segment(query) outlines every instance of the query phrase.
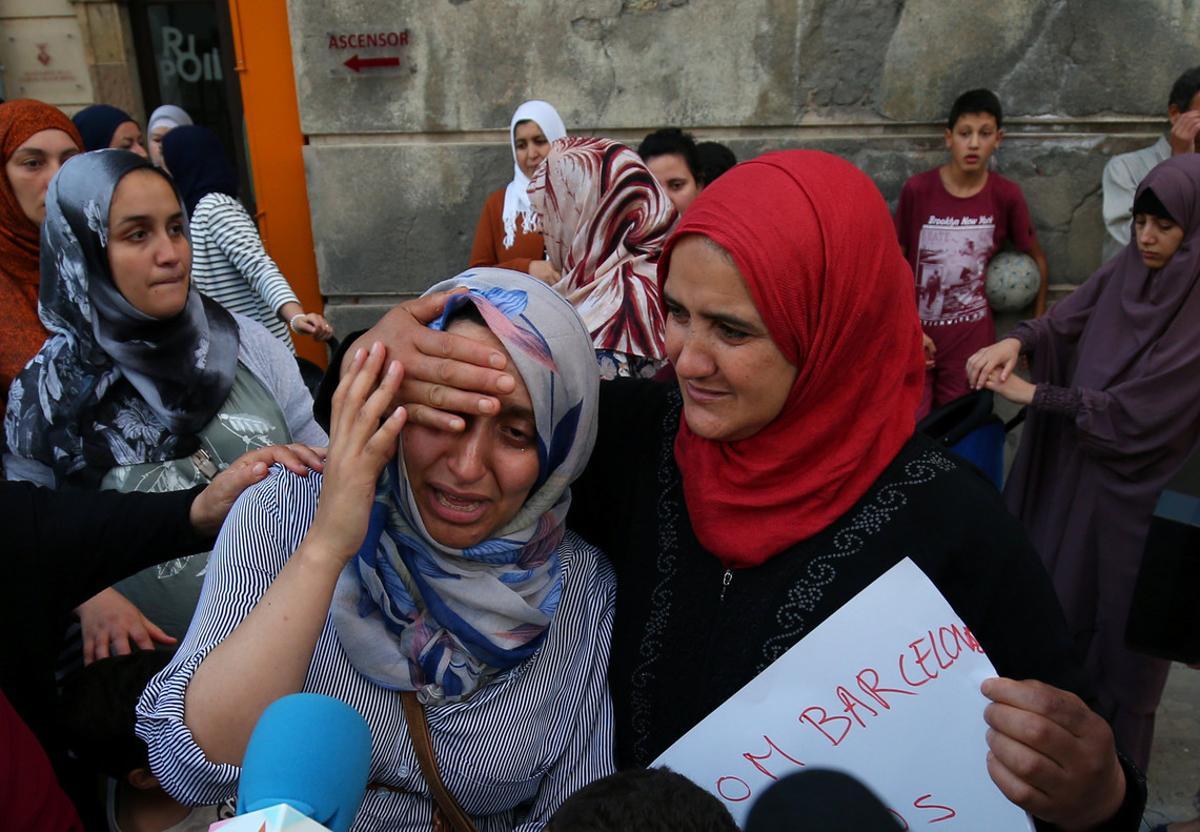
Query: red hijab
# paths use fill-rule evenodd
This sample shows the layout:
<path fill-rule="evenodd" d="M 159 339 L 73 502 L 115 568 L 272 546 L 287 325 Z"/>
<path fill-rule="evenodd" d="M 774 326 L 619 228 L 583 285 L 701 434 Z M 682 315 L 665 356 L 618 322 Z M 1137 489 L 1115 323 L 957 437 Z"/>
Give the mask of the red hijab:
<path fill-rule="evenodd" d="M 39 229 L 24 213 L 5 173 L 0 173 L 0 309 L 4 310 L 5 320 L 4 334 L 0 341 L 0 417 L 4 413 L 9 384 L 37 352 L 48 335 L 39 319 L 37 310 L 39 283 Z M 22 99 L 0 104 L 0 154 L 5 165 L 17 149 L 34 134 L 49 129 L 61 129 L 82 149 L 82 141 L 76 128 L 69 118 L 55 107 L 36 100 Z"/>
<path fill-rule="evenodd" d="M 776 346 L 799 371 L 781 413 L 756 435 L 725 443 L 698 437 L 682 418 L 674 447 L 688 511 L 699 542 L 731 568 L 756 565 L 819 532 L 854 507 L 911 436 L 924 375 L 921 335 L 909 268 L 901 254 L 887 207 L 872 180 L 848 161 L 817 151 L 786 151 L 766 155 L 733 168 L 704 189 L 688 209 L 664 250 L 659 269 L 660 286 L 667 281 L 672 250 L 680 238 L 694 233 L 708 238 L 730 253 Z"/>

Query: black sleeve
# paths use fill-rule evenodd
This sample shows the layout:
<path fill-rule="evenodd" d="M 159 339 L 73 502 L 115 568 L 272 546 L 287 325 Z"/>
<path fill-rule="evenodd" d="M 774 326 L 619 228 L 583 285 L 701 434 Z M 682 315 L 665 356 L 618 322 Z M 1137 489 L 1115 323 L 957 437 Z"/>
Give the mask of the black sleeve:
<path fill-rule="evenodd" d="M 354 332 L 342 339 L 338 348 L 330 361 L 314 398 L 313 411 L 314 419 L 328 435 L 330 430 L 332 397 L 340 380 L 342 364 L 346 353 L 350 348 L 367 330 L 360 330 Z"/>
<path fill-rule="evenodd" d="M 0 486 L 6 528 L 11 530 L 14 545 L 8 546 L 9 556 L 35 560 L 34 567 L 55 589 L 53 601 L 67 611 L 117 581 L 151 565 L 211 548 L 212 539 L 199 536 L 192 527 L 189 514 L 192 502 L 204 487 L 178 492 L 148 494 L 107 491 L 53 491 L 22 482 L 2 482 Z"/>
<path fill-rule="evenodd" d="M 653 494 L 646 494 L 645 486 L 654 484 L 655 463 L 660 449 L 662 433 L 661 424 L 671 386 L 649 380 L 619 379 L 600 383 L 599 421 L 596 444 L 586 470 L 572 486 L 572 504 L 567 520 L 568 527 L 613 558 L 619 558 L 626 547 L 621 543 L 635 514 L 632 504 L 640 499 L 654 500 Z"/>

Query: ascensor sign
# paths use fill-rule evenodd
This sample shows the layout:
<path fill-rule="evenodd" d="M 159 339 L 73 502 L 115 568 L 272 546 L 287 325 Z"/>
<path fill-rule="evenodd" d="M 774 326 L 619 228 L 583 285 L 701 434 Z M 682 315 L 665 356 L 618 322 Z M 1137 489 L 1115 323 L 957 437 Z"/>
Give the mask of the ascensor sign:
<path fill-rule="evenodd" d="M 351 56 L 340 61 L 340 65 L 350 69 L 355 75 L 363 73 L 378 74 L 381 69 L 386 75 L 388 70 L 398 70 L 402 63 L 401 50 L 409 45 L 410 34 L 408 29 L 380 29 L 348 32 L 331 32 L 327 34 L 327 49 L 332 52 L 353 51 Z"/>
<path fill-rule="evenodd" d="M 940 830 L 1033 830 L 1027 814 L 1006 799 L 986 771 L 985 700 L 978 688 L 984 679 L 997 675 L 977 641 L 921 570 L 905 558 L 809 634 L 653 762 L 671 767 L 719 797 L 741 825 L 755 799 L 777 779 L 804 766 L 834 768 L 854 774 L 881 797 L 905 830 L 933 825 Z"/>

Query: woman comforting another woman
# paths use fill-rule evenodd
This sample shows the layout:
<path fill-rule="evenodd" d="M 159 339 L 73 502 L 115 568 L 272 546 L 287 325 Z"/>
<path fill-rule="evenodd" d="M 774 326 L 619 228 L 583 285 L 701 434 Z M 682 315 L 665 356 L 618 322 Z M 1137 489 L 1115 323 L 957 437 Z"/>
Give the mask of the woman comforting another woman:
<path fill-rule="evenodd" d="M 613 694 L 618 766 L 646 765 L 798 641 L 905 556 L 920 566 L 978 638 L 1002 677 L 985 682 L 989 754 L 981 762 L 1003 793 L 1047 824 L 1069 829 L 1137 829 L 1144 791 L 1114 751 L 1111 729 L 1083 701 L 1091 694 L 1049 582 L 1022 529 L 979 474 L 913 432 L 924 364 L 910 274 L 896 245 L 887 206 L 869 178 L 845 161 L 821 152 L 794 151 L 763 156 L 724 174 L 695 200 L 665 246 L 658 272 L 666 314 L 666 350 L 679 379 L 678 389 L 636 379 L 602 385 L 597 451 L 578 484 L 568 524 L 611 558 L 620 587 L 609 678 Z M 364 339 L 383 341 L 408 370 L 399 393 L 413 421 L 461 433 L 481 414 L 497 413 L 514 384 L 503 355 L 485 345 L 423 327 L 440 313 L 437 298 L 393 309 Z"/>

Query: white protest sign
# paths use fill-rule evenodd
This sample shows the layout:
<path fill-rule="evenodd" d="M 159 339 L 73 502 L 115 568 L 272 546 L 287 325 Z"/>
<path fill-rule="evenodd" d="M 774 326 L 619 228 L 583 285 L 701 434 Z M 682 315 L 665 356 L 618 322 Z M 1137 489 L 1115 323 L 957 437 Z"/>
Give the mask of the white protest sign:
<path fill-rule="evenodd" d="M 924 573 L 907 557 L 870 585 L 663 753 L 652 765 L 666 765 L 718 796 L 741 825 L 755 799 L 777 779 L 804 766 L 839 769 L 855 775 L 878 795 L 907 830 L 933 825 L 937 830 L 1033 830 L 1029 816 L 1005 798 L 987 774 L 984 711 L 987 702 L 978 689 L 983 680 L 997 674 L 972 635 Z"/>

